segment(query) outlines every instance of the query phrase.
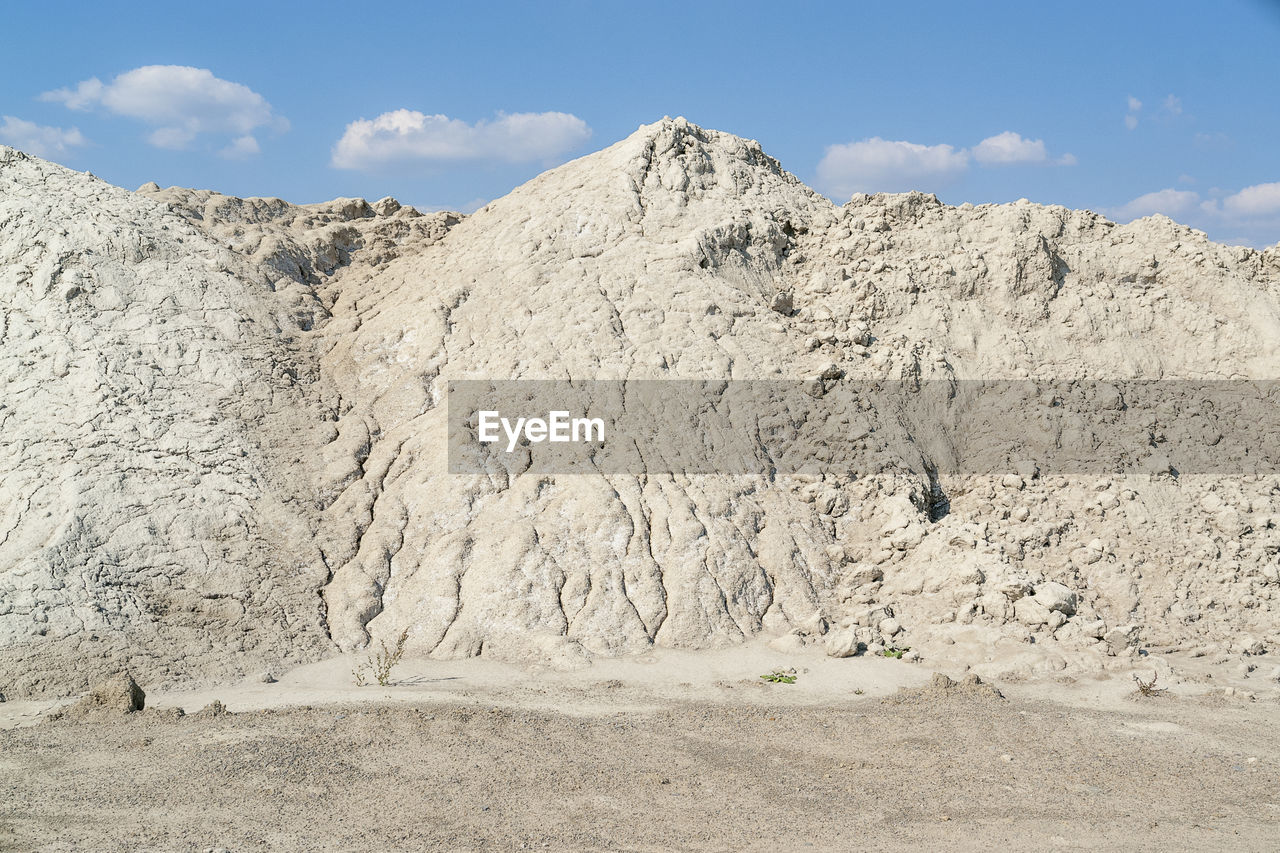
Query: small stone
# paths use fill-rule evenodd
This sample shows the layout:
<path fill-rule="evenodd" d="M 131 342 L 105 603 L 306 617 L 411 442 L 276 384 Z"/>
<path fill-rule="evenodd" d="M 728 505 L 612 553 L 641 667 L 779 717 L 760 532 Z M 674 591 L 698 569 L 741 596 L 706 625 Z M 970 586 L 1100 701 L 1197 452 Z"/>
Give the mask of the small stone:
<path fill-rule="evenodd" d="M 860 586 L 879 581 L 883 578 L 883 570 L 876 566 L 863 563 L 857 564 L 845 575 L 846 582 L 852 586 Z"/>
<path fill-rule="evenodd" d="M 1104 636 L 1104 640 L 1113 653 L 1119 653 L 1137 644 L 1138 638 L 1139 626 L 1132 625 L 1114 628 Z"/>
<path fill-rule="evenodd" d="M 373 203 L 371 206 L 374 211 L 381 216 L 389 216 L 401 209 L 402 205 L 393 197 L 387 196 Z"/>
<path fill-rule="evenodd" d="M 892 637 L 901 631 L 901 625 L 894 617 L 888 617 L 880 621 L 877 627 L 881 634 L 886 637 Z"/>
<path fill-rule="evenodd" d="M 1053 582 L 1046 582 L 1036 586 L 1033 598 L 1048 610 L 1060 612 L 1067 616 L 1071 616 L 1076 612 L 1077 602 L 1077 596 L 1071 589 L 1061 583 Z"/>
<path fill-rule="evenodd" d="M 1050 610 L 1034 597 L 1023 597 L 1014 602 L 1014 611 L 1019 621 L 1026 625 L 1034 627 L 1048 623 L 1050 619 Z"/>
<path fill-rule="evenodd" d="M 839 658 L 846 658 L 856 655 L 859 647 L 859 642 L 855 633 L 851 628 L 832 632 L 826 637 L 825 644 L 826 652 L 828 656 Z"/>
<path fill-rule="evenodd" d="M 1020 475 L 1014 474 L 1010 474 L 1003 477 L 1000 484 L 1007 489 L 1018 490 L 1022 490 L 1025 484 L 1023 479 Z"/>
<path fill-rule="evenodd" d="M 130 713 L 142 710 L 145 704 L 145 694 L 128 673 L 121 673 L 94 686 L 87 697 L 81 703 L 87 702 L 97 708 L 122 713 Z"/>
<path fill-rule="evenodd" d="M 1102 552 L 1093 550 L 1086 548 L 1080 548 L 1072 552 L 1070 556 L 1071 563 L 1081 567 L 1092 565 L 1100 561 L 1102 557 Z"/>
<path fill-rule="evenodd" d="M 257 676 L 257 680 L 261 683 L 268 684 L 275 683 L 277 680 L 269 670 L 261 673 Z"/>
<path fill-rule="evenodd" d="M 1092 622 L 1082 623 L 1079 625 L 1081 632 L 1084 637 L 1096 639 L 1102 639 L 1106 634 L 1106 623 L 1102 620 L 1097 620 Z"/>
<path fill-rule="evenodd" d="M 1003 582 L 997 586 L 997 590 L 1005 596 L 1009 601 L 1014 602 L 1018 601 L 1031 592 L 1031 587 L 1029 583 L 1023 579 L 1018 579 L 1014 578 Z"/>

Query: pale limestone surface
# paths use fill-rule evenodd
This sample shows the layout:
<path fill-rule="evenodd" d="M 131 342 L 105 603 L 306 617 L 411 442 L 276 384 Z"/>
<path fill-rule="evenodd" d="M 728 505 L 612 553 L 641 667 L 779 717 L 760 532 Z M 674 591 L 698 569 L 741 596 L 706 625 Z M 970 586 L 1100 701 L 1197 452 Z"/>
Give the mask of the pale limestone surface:
<path fill-rule="evenodd" d="M 298 329 L 261 269 L 154 202 L 80 174 L 0 148 L 0 605 L 0 678 L 20 694 L 79 685 L 114 667 L 125 667 L 150 681 L 190 674 L 229 675 L 253 661 L 309 658 L 327 643 L 316 591 L 326 577 L 296 506 L 299 499 L 292 473 L 318 412 L 303 387 L 316 381 L 299 356 Z"/>
<path fill-rule="evenodd" d="M 886 643 L 1000 672 L 1094 668 L 1150 644 L 1203 648 L 1209 654 L 1255 654 L 1279 643 L 1280 480 L 1274 477 L 1039 477 L 1032 469 L 933 481 L 912 469 L 872 476 L 534 475 L 515 465 L 466 476 L 445 473 L 444 383 L 453 378 L 516 378 L 1280 378 L 1280 260 L 1275 252 L 1225 247 L 1158 216 L 1119 227 L 1092 213 L 1026 204 L 948 207 L 923 194 L 860 196 L 839 207 L 790 176 L 755 143 L 667 118 L 602 151 L 548 172 L 468 217 L 350 199 L 309 206 L 147 185 L 134 194 L 6 150 L 0 157 L 0 367 L 7 381 L 0 411 L 0 675 L 20 693 L 74 688 L 89 675 L 126 662 L 142 682 L 231 676 L 410 633 L 410 652 L 443 657 L 478 655 L 567 666 L 662 645 L 703 649 L 776 634 L 779 649 L 821 643 L 835 656 Z"/>

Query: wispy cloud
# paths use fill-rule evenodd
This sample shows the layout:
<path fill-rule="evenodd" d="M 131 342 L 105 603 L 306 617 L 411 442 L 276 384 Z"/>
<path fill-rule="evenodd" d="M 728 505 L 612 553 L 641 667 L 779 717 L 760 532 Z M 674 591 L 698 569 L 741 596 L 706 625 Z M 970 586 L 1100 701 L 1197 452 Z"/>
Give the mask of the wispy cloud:
<path fill-rule="evenodd" d="M 1193 135 L 1192 142 L 1197 149 L 1223 151 L 1233 147 L 1233 141 L 1227 134 L 1220 132 L 1199 132 Z"/>
<path fill-rule="evenodd" d="M 1131 95 L 1127 99 L 1127 111 L 1124 119 L 1125 125 L 1129 130 L 1133 130 L 1137 128 L 1139 121 L 1139 115 L 1143 107 L 1142 101 Z"/>
<path fill-rule="evenodd" d="M 1184 110 L 1181 98 L 1171 93 L 1163 98 L 1154 114 L 1156 120 L 1164 122 L 1170 122 L 1183 114 Z M 1144 107 L 1143 101 L 1130 94 L 1127 98 L 1127 108 L 1124 120 L 1125 125 L 1130 131 L 1135 129 L 1139 126 L 1140 116 Z"/>
<path fill-rule="evenodd" d="M 438 114 L 432 116 L 406 108 L 382 114 L 371 120 L 362 119 L 349 123 L 333 149 L 331 163 L 335 168 L 365 170 L 402 163 L 483 160 L 515 163 L 548 160 L 580 147 L 591 137 L 591 130 L 585 121 L 571 114 L 559 112 L 500 114 L 493 120 L 472 123 Z"/>
<path fill-rule="evenodd" d="M 73 149 L 87 145 L 88 141 L 76 127 L 68 129 L 41 125 L 11 116 L 0 116 L 0 141 L 6 144 L 38 157 L 51 158 L 65 156 Z"/>
<path fill-rule="evenodd" d="M 150 144 L 160 148 L 185 149 L 203 134 L 229 135 L 235 138 L 224 151 L 236 151 L 241 156 L 255 153 L 258 146 L 253 134 L 261 128 L 281 132 L 288 128 L 288 121 L 275 114 L 265 98 L 247 86 L 217 77 L 209 69 L 171 65 L 150 65 L 124 72 L 106 83 L 95 77 L 69 87 L 42 93 L 41 100 L 61 103 L 70 109 L 82 111 L 99 108 L 111 114 L 132 118 L 155 128 L 146 138 Z"/>

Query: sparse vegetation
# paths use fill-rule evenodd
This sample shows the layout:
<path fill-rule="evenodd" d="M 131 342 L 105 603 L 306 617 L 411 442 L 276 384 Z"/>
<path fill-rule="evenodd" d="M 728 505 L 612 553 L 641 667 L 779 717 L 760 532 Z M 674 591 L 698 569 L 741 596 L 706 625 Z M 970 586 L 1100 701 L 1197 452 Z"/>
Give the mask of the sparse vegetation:
<path fill-rule="evenodd" d="M 904 647 L 900 648 L 894 647 L 887 647 L 881 653 L 881 655 L 888 658 L 901 659 L 906 652 L 910 651 L 910 647 Z"/>
<path fill-rule="evenodd" d="M 389 648 L 384 641 L 380 643 L 380 651 L 368 658 L 365 663 L 353 669 L 352 673 L 357 686 L 365 686 L 370 683 L 370 678 L 380 686 L 388 686 L 391 682 L 391 673 L 403 656 L 408 637 L 407 627 L 399 636 L 393 648 Z"/>
<path fill-rule="evenodd" d="M 1151 679 L 1145 682 L 1135 673 L 1133 677 L 1140 695 L 1149 697 L 1163 694 L 1167 692 L 1167 688 L 1159 688 L 1155 686 L 1158 680 L 1158 672 L 1153 672 Z"/>
<path fill-rule="evenodd" d="M 796 682 L 797 678 L 795 668 L 785 670 L 781 669 L 776 669 L 770 673 L 760 676 L 765 682 L 792 684 Z"/>

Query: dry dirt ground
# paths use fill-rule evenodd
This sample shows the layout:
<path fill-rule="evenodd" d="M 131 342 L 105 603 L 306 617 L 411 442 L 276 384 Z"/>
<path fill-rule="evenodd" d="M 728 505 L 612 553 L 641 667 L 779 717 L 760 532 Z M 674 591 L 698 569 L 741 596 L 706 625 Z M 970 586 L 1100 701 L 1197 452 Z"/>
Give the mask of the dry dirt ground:
<path fill-rule="evenodd" d="M 800 660 L 796 685 L 766 685 L 750 673 L 771 663 L 761 654 L 734 667 L 730 652 L 701 658 L 668 657 L 569 674 L 507 671 L 477 662 L 407 664 L 400 683 L 389 688 L 319 688 L 340 678 L 343 660 L 284 674 L 280 683 L 149 697 L 147 711 L 96 722 L 50 721 L 10 702 L 0 730 L 0 850 L 583 850 L 1136 849 L 1275 850 L 1280 828 L 1280 710 L 1274 685 L 1248 699 L 1187 679 L 1159 698 L 1136 698 L 1129 673 L 1000 686 L 1005 699 L 983 689 L 930 687 L 928 668 L 891 661 Z M 229 713 L 198 712 L 214 695 L 224 697 Z"/>

